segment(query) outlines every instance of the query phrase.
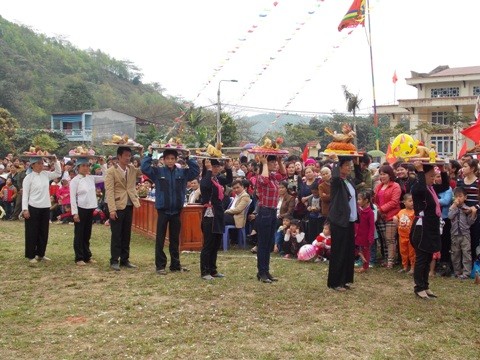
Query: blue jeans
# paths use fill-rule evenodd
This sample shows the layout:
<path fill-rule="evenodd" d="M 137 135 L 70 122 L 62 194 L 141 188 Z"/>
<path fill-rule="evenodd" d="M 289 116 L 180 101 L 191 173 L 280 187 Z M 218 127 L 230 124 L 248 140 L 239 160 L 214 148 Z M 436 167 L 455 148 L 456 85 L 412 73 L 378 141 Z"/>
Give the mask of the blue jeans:
<path fill-rule="evenodd" d="M 265 275 L 269 273 L 270 253 L 275 238 L 276 224 L 276 209 L 272 208 L 260 207 L 257 216 L 257 237 L 258 241 L 257 248 L 257 265 L 259 276 Z"/>

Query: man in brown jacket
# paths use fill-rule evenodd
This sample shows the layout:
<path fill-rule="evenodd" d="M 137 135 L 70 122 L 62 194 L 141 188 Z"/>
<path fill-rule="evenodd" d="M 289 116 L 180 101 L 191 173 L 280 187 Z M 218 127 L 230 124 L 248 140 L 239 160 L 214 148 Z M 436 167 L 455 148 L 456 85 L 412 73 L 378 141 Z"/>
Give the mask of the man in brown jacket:
<path fill-rule="evenodd" d="M 136 179 L 142 175 L 142 171 L 131 164 L 132 150 L 128 147 L 118 147 L 117 151 L 118 163 L 108 169 L 105 178 L 106 201 L 108 205 L 110 219 L 111 239 L 111 251 L 110 268 L 116 271 L 120 271 L 120 265 L 129 268 L 137 268 L 129 261 L 131 230 L 133 215 L 133 207 L 139 207 L 140 203 L 136 189 Z"/>

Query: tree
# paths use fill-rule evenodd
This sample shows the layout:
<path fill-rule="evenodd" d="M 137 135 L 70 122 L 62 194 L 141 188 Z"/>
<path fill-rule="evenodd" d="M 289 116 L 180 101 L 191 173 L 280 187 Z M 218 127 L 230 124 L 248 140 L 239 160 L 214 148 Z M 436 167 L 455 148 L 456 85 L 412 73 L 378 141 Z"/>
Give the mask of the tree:
<path fill-rule="evenodd" d="M 342 87 L 344 94 L 345 99 L 347 102 L 347 111 L 353 114 L 353 131 L 357 133 L 356 119 L 355 114 L 356 116 L 356 110 L 358 110 L 362 99 L 359 98 L 357 93 L 356 95 L 350 92 L 346 86 L 347 85 L 343 85 Z M 355 144 L 356 148 L 358 146 L 357 137 L 355 137 L 354 142 L 355 140 Z"/>
<path fill-rule="evenodd" d="M 309 141 L 316 140 L 318 137 L 318 132 L 315 130 L 310 128 L 309 124 L 303 123 L 298 123 L 296 124 L 288 123 L 284 125 L 285 135 L 285 142 L 286 146 L 294 147 L 295 146 L 299 147 L 303 149 Z"/>
<path fill-rule="evenodd" d="M 38 147 L 44 150 L 44 151 L 53 152 L 59 148 L 59 146 L 58 142 L 49 135 L 45 133 L 41 134 L 39 134 L 34 137 L 32 142 L 35 147 Z"/>
<path fill-rule="evenodd" d="M 12 142 L 12 138 L 19 126 L 18 121 L 13 117 L 11 115 L 9 111 L 5 109 L 0 107 L 0 151 L 2 156 L 5 156 L 6 154 L 15 150 L 14 145 Z"/>
<path fill-rule="evenodd" d="M 234 120 L 230 115 L 226 113 L 221 113 L 221 128 L 222 140 L 223 146 L 228 147 L 234 146 L 238 145 L 238 141 L 239 139 L 236 124 Z"/>
<path fill-rule="evenodd" d="M 87 109 L 92 109 L 95 105 L 95 101 L 90 91 L 87 86 L 83 83 L 76 83 L 72 84 L 68 84 L 59 100 L 59 106 L 61 111 L 69 111 Z"/>

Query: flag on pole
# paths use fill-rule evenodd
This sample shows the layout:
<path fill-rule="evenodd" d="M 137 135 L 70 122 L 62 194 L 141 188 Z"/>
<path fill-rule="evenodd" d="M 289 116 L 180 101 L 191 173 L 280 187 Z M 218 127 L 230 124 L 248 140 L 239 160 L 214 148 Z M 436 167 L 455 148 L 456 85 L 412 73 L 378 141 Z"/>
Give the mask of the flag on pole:
<path fill-rule="evenodd" d="M 478 96 L 477 99 L 474 113 L 476 122 L 476 124 L 480 123 L 480 96 Z"/>
<path fill-rule="evenodd" d="M 304 162 L 308 159 L 309 151 L 308 144 L 307 144 L 304 149 L 301 157 L 302 157 L 303 162 Z"/>
<path fill-rule="evenodd" d="M 473 125 L 461 131 L 462 134 L 466 137 L 474 141 L 475 144 L 478 144 L 480 141 L 480 122 L 479 124 L 478 122 Z"/>
<path fill-rule="evenodd" d="M 458 159 L 461 159 L 463 156 L 467 151 L 467 142 L 465 139 L 464 142 L 460 151 L 458 155 Z"/>
<path fill-rule="evenodd" d="M 395 85 L 398 80 L 397 73 L 396 75 L 396 71 L 395 69 L 392 79 L 392 81 Z"/>
<path fill-rule="evenodd" d="M 393 154 L 391 147 L 391 144 L 389 144 L 387 150 L 386 157 L 386 161 L 390 164 L 396 163 L 397 159 Z"/>
<path fill-rule="evenodd" d="M 365 4 L 366 0 L 353 0 L 352 4 L 348 11 L 343 18 L 338 27 L 338 31 L 342 31 L 345 28 L 354 28 L 360 25 L 365 26 Z"/>

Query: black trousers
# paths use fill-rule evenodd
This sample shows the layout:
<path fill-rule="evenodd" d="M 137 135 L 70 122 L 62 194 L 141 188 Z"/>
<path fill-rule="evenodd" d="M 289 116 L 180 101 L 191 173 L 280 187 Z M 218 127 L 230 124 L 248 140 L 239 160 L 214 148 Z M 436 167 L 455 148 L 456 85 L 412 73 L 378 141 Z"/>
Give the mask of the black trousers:
<path fill-rule="evenodd" d="M 217 267 L 216 263 L 217 259 L 217 255 L 222 239 L 222 234 L 213 233 L 213 218 L 203 217 L 202 224 L 201 224 L 204 240 L 204 241 L 200 256 L 200 264 L 201 276 L 217 274 Z"/>
<path fill-rule="evenodd" d="M 109 221 L 111 232 L 111 255 L 110 264 L 118 263 L 120 258 L 120 263 L 127 263 L 129 259 L 131 231 L 133 216 L 133 205 L 128 205 L 125 209 L 116 211 L 117 215 L 117 219 Z"/>
<path fill-rule="evenodd" d="M 83 261 L 88 262 L 92 256 L 90 249 L 90 242 L 92 230 L 93 218 L 93 211 L 96 209 L 85 209 L 78 207 L 78 214 L 81 222 L 74 222 L 74 239 L 73 244 L 75 255 L 75 262 L 79 261 Z"/>
<path fill-rule="evenodd" d="M 354 223 L 350 221 L 347 227 L 341 227 L 333 223 L 330 224 L 332 241 L 330 258 L 329 263 L 329 268 L 327 284 L 329 288 L 343 287 L 348 283 L 353 283 L 354 275 L 354 261 L 355 255 L 354 232 Z"/>
<path fill-rule="evenodd" d="M 443 232 L 441 236 L 442 245 L 441 250 L 441 257 L 440 261 L 444 263 L 448 263 L 450 266 L 450 268 L 453 268 L 451 264 L 451 253 L 450 255 L 451 247 L 451 220 L 447 218 L 443 219 L 445 223 L 443 228 Z"/>
<path fill-rule="evenodd" d="M 415 252 L 416 257 L 415 259 L 414 276 L 413 274 L 415 286 L 414 287 L 414 291 L 417 292 L 429 289 L 429 283 L 428 281 L 430 268 L 430 264 L 433 257 L 433 253 L 426 252 L 416 247 Z"/>
<path fill-rule="evenodd" d="M 164 249 L 167 226 L 169 226 L 169 242 L 170 264 L 170 271 L 181 270 L 179 255 L 179 237 L 181 225 L 180 217 L 180 213 L 174 214 L 167 214 L 163 211 L 157 210 L 158 215 L 156 240 L 155 251 L 155 264 L 157 270 L 165 269 L 167 262 L 167 258 Z"/>
<path fill-rule="evenodd" d="M 44 257 L 48 241 L 49 230 L 50 208 L 37 208 L 30 206 L 28 208 L 30 214 L 30 218 L 25 220 L 25 257 L 29 259 L 35 258 L 35 256 Z"/>

